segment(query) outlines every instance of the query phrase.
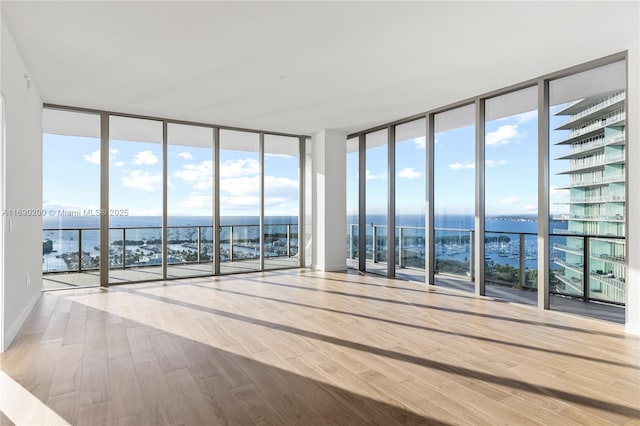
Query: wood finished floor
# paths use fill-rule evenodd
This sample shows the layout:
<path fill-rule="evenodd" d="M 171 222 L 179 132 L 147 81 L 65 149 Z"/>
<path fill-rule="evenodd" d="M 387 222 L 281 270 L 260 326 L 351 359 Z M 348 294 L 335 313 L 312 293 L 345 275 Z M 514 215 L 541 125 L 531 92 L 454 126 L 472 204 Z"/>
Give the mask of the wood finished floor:
<path fill-rule="evenodd" d="M 298 270 L 112 287 L 108 290 L 88 289 L 45 293 L 9 350 L 0 356 L 0 369 L 70 424 L 144 425 L 293 424 L 510 424 L 574 425 L 579 424 L 640 425 L 640 383 L 639 338 L 625 335 L 621 325 L 482 299 L 443 289 L 432 291 L 421 285 L 352 273 L 326 273 Z M 15 407 L 0 407 L 4 413 L 0 418 L 20 424 L 11 414 Z"/>

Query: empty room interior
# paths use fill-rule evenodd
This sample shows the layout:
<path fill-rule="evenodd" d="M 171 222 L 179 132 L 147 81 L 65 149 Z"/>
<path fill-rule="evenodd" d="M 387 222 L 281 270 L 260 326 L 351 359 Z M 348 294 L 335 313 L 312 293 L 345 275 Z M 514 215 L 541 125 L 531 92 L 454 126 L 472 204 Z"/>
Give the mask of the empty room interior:
<path fill-rule="evenodd" d="M 640 191 L 640 1 L 252 2 L 184 1 L 97 2 L 1 1 L 0 266 L 0 425 L 226 425 L 379 424 L 640 425 Z"/>

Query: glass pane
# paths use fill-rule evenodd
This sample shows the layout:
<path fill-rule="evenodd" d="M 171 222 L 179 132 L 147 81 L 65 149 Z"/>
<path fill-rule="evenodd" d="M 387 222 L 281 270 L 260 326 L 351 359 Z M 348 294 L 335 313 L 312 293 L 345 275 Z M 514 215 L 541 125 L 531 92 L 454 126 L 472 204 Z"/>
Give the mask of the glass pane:
<path fill-rule="evenodd" d="M 221 129 L 220 134 L 220 156 L 219 160 L 220 174 L 220 270 L 222 274 L 260 270 L 260 191 L 259 134 L 255 133 L 227 130 Z"/>
<path fill-rule="evenodd" d="M 485 283 L 486 295 L 516 302 L 537 305 L 537 194 L 538 188 L 537 87 L 532 87 L 486 100 L 485 146 Z"/>
<path fill-rule="evenodd" d="M 626 69 L 623 61 L 550 82 L 550 115 L 551 231 L 554 235 L 552 249 L 550 291 L 558 294 L 581 297 L 617 305 L 591 304 L 581 308 L 581 313 L 606 319 L 624 320 L 625 280 L 625 191 L 626 187 L 625 140 L 625 99 Z M 551 297 L 552 308 L 567 310 L 574 309 L 563 298 Z"/>
<path fill-rule="evenodd" d="M 168 124 L 167 169 L 168 180 L 167 203 L 168 222 L 167 235 L 167 278 L 209 275 L 214 274 L 213 250 L 213 129 L 204 127 Z"/>
<path fill-rule="evenodd" d="M 264 142 L 264 257 L 264 268 L 269 269 L 293 267 L 299 267 L 298 246 L 299 188 L 299 138 L 270 135 L 265 135 Z"/>
<path fill-rule="evenodd" d="M 387 275 L 387 197 L 388 142 L 387 129 L 365 135 L 366 145 L 366 218 L 366 256 L 367 262 L 366 269 L 371 272 Z"/>
<path fill-rule="evenodd" d="M 57 289 L 99 285 L 100 251 L 100 211 L 100 119 L 99 115 L 44 109 L 43 114 L 43 255 L 43 289 Z"/>
<path fill-rule="evenodd" d="M 434 246 L 436 262 L 434 284 L 474 292 L 472 268 L 473 262 L 473 251 L 475 202 L 475 127 L 474 122 L 475 108 L 473 104 L 435 115 L 434 182 L 434 210 L 435 232 Z"/>
<path fill-rule="evenodd" d="M 352 138 L 347 140 L 346 177 L 347 192 L 346 207 L 347 222 L 346 239 L 346 252 L 347 266 L 350 268 L 358 269 L 358 252 L 359 248 L 358 239 L 359 192 L 359 138 Z"/>
<path fill-rule="evenodd" d="M 395 133 L 396 181 L 395 185 L 396 227 L 396 277 L 424 282 L 425 253 L 426 159 L 426 123 L 425 118 L 396 126 Z"/>
<path fill-rule="evenodd" d="M 109 220 L 110 236 L 109 255 L 110 259 L 109 276 L 109 283 L 116 284 L 134 281 L 156 280 L 162 278 L 162 249 L 163 162 L 162 151 L 162 123 L 158 121 L 110 116 L 110 132 L 109 151 L 111 158 L 109 166 Z"/>

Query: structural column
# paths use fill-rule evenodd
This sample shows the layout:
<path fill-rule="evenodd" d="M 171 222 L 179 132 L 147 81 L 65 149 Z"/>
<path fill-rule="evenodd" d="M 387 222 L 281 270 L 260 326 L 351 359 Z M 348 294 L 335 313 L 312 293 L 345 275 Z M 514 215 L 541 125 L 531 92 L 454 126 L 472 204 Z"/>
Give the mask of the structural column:
<path fill-rule="evenodd" d="M 346 270 L 346 248 L 345 244 L 346 222 L 346 133 L 324 130 L 313 134 L 312 141 L 313 162 L 312 167 L 312 189 L 311 193 L 313 216 L 313 235 L 312 264 L 314 269 L 330 271 Z"/>

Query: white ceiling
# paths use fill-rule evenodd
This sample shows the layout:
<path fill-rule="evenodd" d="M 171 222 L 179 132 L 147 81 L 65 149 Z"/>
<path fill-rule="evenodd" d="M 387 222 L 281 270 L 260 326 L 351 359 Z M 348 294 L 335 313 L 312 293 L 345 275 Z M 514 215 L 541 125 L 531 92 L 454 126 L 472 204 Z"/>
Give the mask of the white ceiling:
<path fill-rule="evenodd" d="M 267 130 L 308 133 L 323 129 L 355 131 L 437 107 L 626 49 L 638 40 L 639 12 L 638 2 L 282 2 L 18 2 L 2 0 L 2 14 L 14 37 L 44 102 Z"/>

